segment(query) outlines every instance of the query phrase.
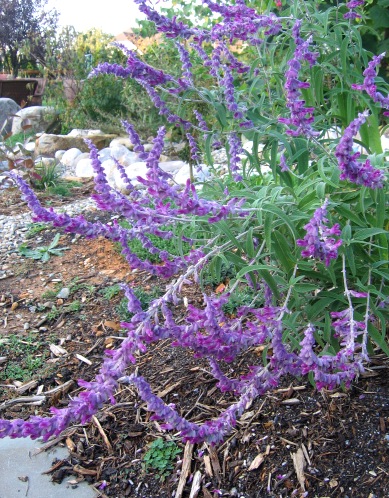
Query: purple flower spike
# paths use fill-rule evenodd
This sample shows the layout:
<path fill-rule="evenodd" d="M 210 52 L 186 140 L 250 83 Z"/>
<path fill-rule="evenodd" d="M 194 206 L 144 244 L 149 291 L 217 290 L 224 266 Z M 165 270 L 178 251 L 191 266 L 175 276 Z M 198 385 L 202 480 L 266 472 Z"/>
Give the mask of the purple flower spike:
<path fill-rule="evenodd" d="M 309 107 L 305 107 L 305 101 L 301 99 L 301 89 L 310 87 L 309 82 L 303 82 L 299 80 L 299 73 L 303 61 L 307 61 L 311 67 L 314 65 L 319 54 L 309 50 L 309 46 L 311 42 L 311 38 L 305 41 L 300 37 L 300 31 L 301 21 L 297 20 L 292 31 L 292 35 L 296 45 L 294 56 L 288 63 L 289 68 L 286 72 L 286 80 L 285 87 L 287 100 L 286 105 L 290 110 L 291 114 L 290 118 L 279 118 L 279 122 L 294 127 L 288 129 L 285 133 L 295 137 L 302 135 L 309 137 L 314 137 L 320 134 L 311 127 L 314 120 L 313 113 L 315 108 Z"/>
<path fill-rule="evenodd" d="M 351 122 L 349 126 L 345 130 L 343 136 L 340 140 L 335 152 L 341 172 L 340 180 L 348 180 L 358 185 L 362 185 L 374 189 L 383 188 L 384 173 L 380 170 L 373 167 L 368 159 L 363 163 L 357 161 L 360 155 L 359 152 L 353 153 L 353 138 L 357 133 L 362 124 L 365 122 L 369 113 L 367 111 L 360 113 L 356 119 Z"/>
<path fill-rule="evenodd" d="M 383 53 L 378 56 L 374 56 L 363 73 L 364 78 L 363 85 L 355 84 L 351 85 L 353 89 L 364 91 L 377 103 L 382 107 L 389 110 L 389 96 L 385 97 L 379 92 L 377 92 L 377 87 L 375 83 L 375 79 L 377 75 L 376 67 L 377 67 L 385 56 L 385 53 Z"/>
<path fill-rule="evenodd" d="M 243 150 L 241 142 L 237 134 L 233 132 L 229 134 L 229 139 L 230 151 L 229 149 L 230 157 L 230 169 L 234 179 L 237 182 L 241 181 L 242 177 L 239 172 L 241 165 L 241 160 L 239 156 Z"/>
<path fill-rule="evenodd" d="M 300 253 L 304 257 L 309 258 L 311 257 L 325 262 L 326 266 L 329 266 L 331 259 L 336 259 L 338 255 L 338 248 L 343 243 L 341 239 L 335 240 L 333 236 L 339 236 L 341 233 L 338 223 L 329 228 L 326 224 L 328 223 L 327 214 L 328 198 L 321 207 L 317 209 L 308 224 L 303 227 L 307 232 L 304 239 L 298 239 L 296 242 L 298 246 L 307 248 Z"/>

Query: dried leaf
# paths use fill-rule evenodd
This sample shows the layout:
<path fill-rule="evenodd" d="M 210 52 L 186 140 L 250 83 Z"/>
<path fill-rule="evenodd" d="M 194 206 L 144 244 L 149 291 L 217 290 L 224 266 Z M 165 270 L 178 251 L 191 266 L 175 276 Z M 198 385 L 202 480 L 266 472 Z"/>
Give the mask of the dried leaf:
<path fill-rule="evenodd" d="M 66 445 L 68 449 L 70 452 L 74 452 L 76 450 L 76 446 L 75 444 L 69 436 L 66 440 Z"/>
<path fill-rule="evenodd" d="M 120 322 L 118 322 L 106 320 L 107 321 L 104 321 L 103 325 L 108 328 L 114 329 L 115 331 L 119 331 L 121 329 Z"/>
<path fill-rule="evenodd" d="M 222 284 L 219 284 L 215 290 L 215 293 L 218 294 L 222 293 L 225 289 L 226 288 L 225 284 L 221 283 Z"/>

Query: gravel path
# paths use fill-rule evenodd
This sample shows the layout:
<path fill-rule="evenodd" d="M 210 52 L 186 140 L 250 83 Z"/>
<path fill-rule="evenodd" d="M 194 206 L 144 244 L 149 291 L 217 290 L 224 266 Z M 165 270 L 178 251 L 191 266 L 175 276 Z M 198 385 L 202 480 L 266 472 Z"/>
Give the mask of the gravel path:
<path fill-rule="evenodd" d="M 32 223 L 31 212 L 11 216 L 5 215 L 0 215 L 0 280 L 6 278 L 12 274 L 12 265 L 20 258 L 18 248 L 22 243 L 26 241 L 26 237 Z M 71 216 L 78 215 L 90 209 L 95 207 L 94 201 L 90 199 L 84 199 L 75 201 L 56 209 L 60 212 L 65 212 Z M 42 238 L 38 236 L 34 240 L 39 243 Z"/>

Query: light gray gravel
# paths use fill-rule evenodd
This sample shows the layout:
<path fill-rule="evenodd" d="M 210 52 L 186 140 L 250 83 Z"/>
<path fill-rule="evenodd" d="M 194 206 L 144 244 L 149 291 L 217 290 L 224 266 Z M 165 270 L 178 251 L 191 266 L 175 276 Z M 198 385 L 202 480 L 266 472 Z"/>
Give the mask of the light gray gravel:
<path fill-rule="evenodd" d="M 0 215 L 0 280 L 12 275 L 12 267 L 15 262 L 20 259 L 18 248 L 22 243 L 26 241 L 26 236 L 30 228 L 32 221 L 30 212 L 10 216 L 6 215 Z M 73 202 L 59 208 L 54 208 L 58 212 L 65 212 L 71 216 L 78 215 L 95 207 L 95 203 L 90 199 L 81 199 Z M 39 242 L 39 233 L 35 240 Z"/>

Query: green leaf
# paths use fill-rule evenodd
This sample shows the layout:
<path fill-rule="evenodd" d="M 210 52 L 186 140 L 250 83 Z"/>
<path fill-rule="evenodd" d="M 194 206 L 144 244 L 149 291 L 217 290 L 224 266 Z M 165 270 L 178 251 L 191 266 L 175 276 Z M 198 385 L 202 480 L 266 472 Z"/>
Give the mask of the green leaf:
<path fill-rule="evenodd" d="M 289 218 L 281 209 L 276 206 L 272 204 L 265 203 L 264 205 L 263 203 L 263 210 L 267 211 L 274 214 L 275 215 L 283 221 L 288 227 L 295 241 L 298 237 L 298 234 L 294 225 L 290 220 L 290 216 Z"/>
<path fill-rule="evenodd" d="M 353 237 L 352 242 L 355 242 L 365 240 L 376 235 L 383 234 L 387 237 L 389 236 L 389 232 L 383 229 L 377 228 L 365 228 L 367 229 L 362 229 L 360 230 L 356 229 Z"/>
<path fill-rule="evenodd" d="M 253 238 L 253 227 L 251 227 L 248 232 L 246 239 L 246 244 L 245 248 L 246 250 L 246 254 L 251 258 L 253 258 L 255 254 L 255 250 Z"/>
<path fill-rule="evenodd" d="M 285 272 L 289 272 L 296 264 L 296 260 L 288 243 L 286 238 L 278 231 L 274 229 L 273 236 L 274 242 L 273 247 L 276 257 L 282 266 Z"/>
<path fill-rule="evenodd" d="M 379 330 L 374 327 L 372 323 L 368 322 L 368 332 L 369 336 L 381 349 L 389 358 L 389 347 L 387 343 L 385 338 L 386 336 L 386 329 L 382 335 L 379 331 Z"/>

